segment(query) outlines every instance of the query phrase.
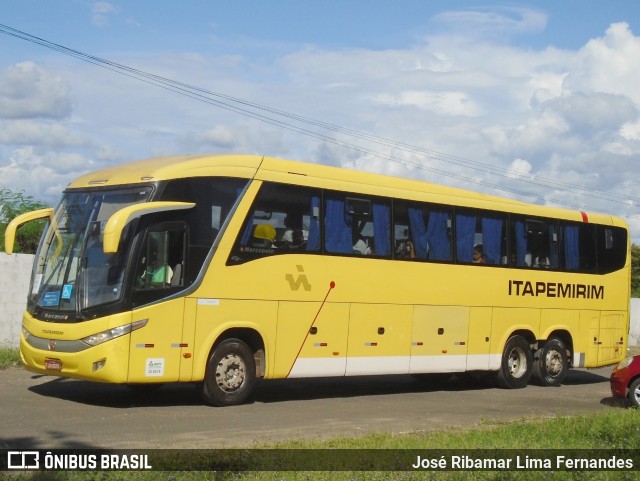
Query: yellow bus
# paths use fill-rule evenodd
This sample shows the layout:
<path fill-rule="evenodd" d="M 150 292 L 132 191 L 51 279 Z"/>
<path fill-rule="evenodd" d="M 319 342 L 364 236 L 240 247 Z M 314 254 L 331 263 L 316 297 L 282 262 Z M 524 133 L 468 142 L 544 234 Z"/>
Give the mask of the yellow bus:
<path fill-rule="evenodd" d="M 617 363 L 625 357 L 629 318 L 630 272 L 630 240 L 624 221 L 610 216 L 534 205 L 423 182 L 259 156 L 205 155 L 151 159 L 117 166 L 80 177 L 68 185 L 57 208 L 27 213 L 13 220 L 6 230 L 6 251 L 11 254 L 18 225 L 38 218 L 50 219 L 36 255 L 20 343 L 21 357 L 26 368 L 37 373 L 132 385 L 200 381 L 206 404 L 231 405 L 246 402 L 258 379 L 395 374 L 442 375 L 472 371 L 493 372 L 500 388 L 522 388 L 532 380 L 542 385 L 559 386 L 570 367 L 594 367 Z"/>

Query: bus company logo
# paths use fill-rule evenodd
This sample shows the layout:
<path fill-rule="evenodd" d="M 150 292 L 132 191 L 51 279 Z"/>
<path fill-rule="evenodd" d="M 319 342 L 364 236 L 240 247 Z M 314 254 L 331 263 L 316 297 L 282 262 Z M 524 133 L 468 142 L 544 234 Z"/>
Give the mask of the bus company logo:
<path fill-rule="evenodd" d="M 7 456 L 7 469 L 26 470 L 32 470 L 30 469 L 38 470 L 40 467 L 39 457 L 40 453 L 37 451 L 8 451 Z"/>
<path fill-rule="evenodd" d="M 596 299 L 594 300 L 604 299 L 605 294 L 604 285 L 597 285 L 570 283 L 550 282 L 536 282 L 517 280 L 508 280 L 508 296 L 560 298 L 577 299 Z"/>
<path fill-rule="evenodd" d="M 304 270 L 302 265 L 296 265 L 298 276 L 295 280 L 293 274 L 286 274 L 285 279 L 289 284 L 292 291 L 298 291 L 302 285 L 305 291 L 310 291 L 311 287 L 305 274 L 304 275 Z"/>
<path fill-rule="evenodd" d="M 55 351 L 56 349 L 57 344 L 55 340 L 50 340 L 48 344 L 48 347 L 50 351 Z"/>

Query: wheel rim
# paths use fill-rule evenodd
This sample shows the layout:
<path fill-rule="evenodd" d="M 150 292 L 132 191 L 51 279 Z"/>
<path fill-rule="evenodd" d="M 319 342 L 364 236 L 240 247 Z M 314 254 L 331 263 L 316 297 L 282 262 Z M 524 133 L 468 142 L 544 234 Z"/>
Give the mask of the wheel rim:
<path fill-rule="evenodd" d="M 546 353 L 545 361 L 546 371 L 550 376 L 555 377 L 559 375 L 563 371 L 564 365 L 561 353 L 558 351 L 553 349 Z"/>
<path fill-rule="evenodd" d="M 241 357 L 235 354 L 228 354 L 218 362 L 215 370 L 216 382 L 220 389 L 226 392 L 233 392 L 240 388 L 244 382 L 246 375 L 245 365 Z"/>
<path fill-rule="evenodd" d="M 510 352 L 508 362 L 508 368 L 510 375 L 514 378 L 519 378 L 523 376 L 527 370 L 527 362 L 525 353 L 522 349 L 516 348 Z"/>
<path fill-rule="evenodd" d="M 636 405 L 640 405 L 640 385 L 637 385 L 634 390 L 630 393 Z"/>

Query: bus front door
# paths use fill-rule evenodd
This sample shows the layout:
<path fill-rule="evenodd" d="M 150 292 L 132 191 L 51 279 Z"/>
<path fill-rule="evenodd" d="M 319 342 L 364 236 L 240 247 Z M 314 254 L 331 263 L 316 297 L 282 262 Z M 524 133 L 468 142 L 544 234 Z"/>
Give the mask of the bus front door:
<path fill-rule="evenodd" d="M 189 342 L 183 338 L 183 323 L 185 307 L 185 298 L 179 298 L 143 307 L 133 311 L 133 321 L 146 321 L 145 326 L 131 333 L 129 372 L 128 383 L 158 383 L 179 381 L 180 375 L 182 352 L 189 349 Z"/>
<path fill-rule="evenodd" d="M 130 346 L 129 383 L 171 382 L 181 380 L 191 380 L 191 365 L 184 369 L 181 377 L 181 360 L 191 359 L 194 325 L 193 327 L 194 308 L 189 308 L 190 319 L 185 328 L 185 298 L 177 294 L 186 287 L 184 267 L 186 263 L 187 227 L 183 222 L 163 222 L 152 226 L 140 234 L 144 236 L 135 271 L 133 298 L 135 305 L 143 306 L 133 310 L 133 322 L 146 322 L 143 327 L 132 332 Z"/>

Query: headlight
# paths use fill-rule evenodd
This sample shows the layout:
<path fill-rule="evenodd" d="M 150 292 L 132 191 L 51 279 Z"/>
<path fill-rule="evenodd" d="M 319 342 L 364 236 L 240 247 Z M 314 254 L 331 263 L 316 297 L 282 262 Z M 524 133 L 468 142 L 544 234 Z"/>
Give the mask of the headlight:
<path fill-rule="evenodd" d="M 23 325 L 22 327 L 22 331 L 23 335 L 25 338 L 25 340 L 28 340 L 31 335 L 31 334 Z"/>
<path fill-rule="evenodd" d="M 141 328 L 145 326 L 148 320 L 149 319 L 143 319 L 145 320 L 138 321 L 125 325 L 117 327 L 95 334 L 86 337 L 80 340 L 92 346 L 95 346 L 124 335 Z"/>
<path fill-rule="evenodd" d="M 616 366 L 615 370 L 623 369 L 629 366 L 633 360 L 633 357 L 627 357 L 626 359 L 622 361 Z"/>

